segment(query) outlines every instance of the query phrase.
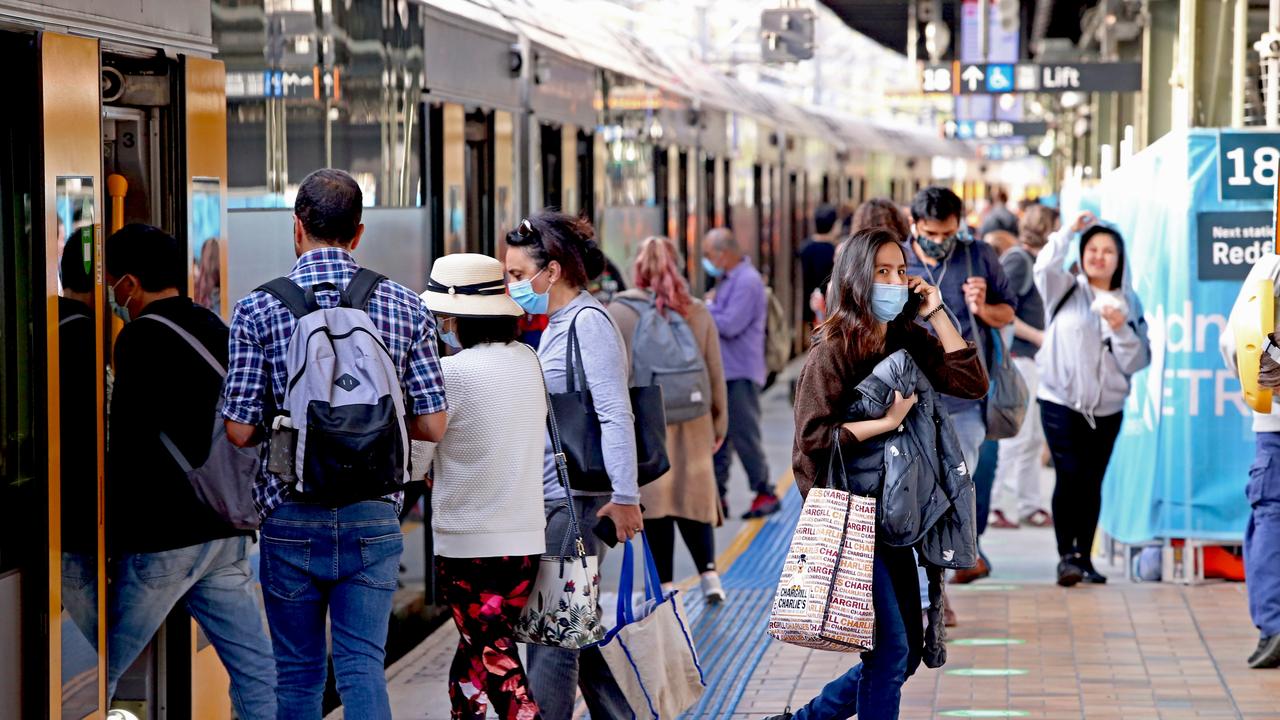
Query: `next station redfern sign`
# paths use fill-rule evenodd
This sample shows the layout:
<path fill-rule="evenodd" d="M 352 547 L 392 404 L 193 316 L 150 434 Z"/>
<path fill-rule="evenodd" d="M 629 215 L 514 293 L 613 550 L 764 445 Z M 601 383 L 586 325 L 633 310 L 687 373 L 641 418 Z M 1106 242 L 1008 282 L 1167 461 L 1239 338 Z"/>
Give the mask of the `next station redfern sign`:
<path fill-rule="evenodd" d="M 1141 90 L 1142 84 L 1142 65 L 1136 62 L 1102 63 L 954 63 L 925 66 L 922 76 L 922 90 L 927 93 L 943 93 L 956 95 L 979 94 L 1087 92 L 1124 92 Z"/>

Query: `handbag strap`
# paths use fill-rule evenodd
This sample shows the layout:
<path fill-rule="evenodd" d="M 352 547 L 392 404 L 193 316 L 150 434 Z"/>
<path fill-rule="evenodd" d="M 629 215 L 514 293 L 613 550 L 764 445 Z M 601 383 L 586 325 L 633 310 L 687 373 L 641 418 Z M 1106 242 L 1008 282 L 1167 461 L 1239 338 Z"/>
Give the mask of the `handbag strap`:
<path fill-rule="evenodd" d="M 532 354 L 539 369 L 539 376 L 542 381 L 547 410 L 546 422 L 551 440 L 558 481 L 565 492 L 565 503 L 569 518 L 569 530 L 561 544 L 560 558 L 567 557 L 570 541 L 574 543 L 575 557 L 581 558 L 584 567 L 586 567 L 586 551 L 569 482 L 567 458 L 562 445 L 553 405 L 547 386 L 540 359 L 535 351 L 529 345 L 523 346 Z"/>
<path fill-rule="evenodd" d="M 840 428 L 838 427 L 832 432 L 832 453 L 829 461 L 826 485 L 828 489 L 840 490 L 848 492 L 850 488 L 848 482 L 847 471 L 844 464 L 840 440 Z M 840 483 L 837 484 L 835 476 L 837 466 L 839 467 Z"/>
<path fill-rule="evenodd" d="M 185 341 L 221 378 L 225 379 L 227 373 L 225 368 L 199 340 L 172 320 L 156 314 L 147 314 L 139 316 L 138 320 L 150 319 L 163 324 Z M 161 431 L 158 438 L 170 456 L 185 474 L 191 474 L 193 467 L 187 458 L 165 432 Z"/>
<path fill-rule="evenodd" d="M 593 310 L 599 312 L 612 324 L 612 320 L 604 310 L 591 304 L 575 312 L 570 324 L 568 335 L 568 346 L 566 354 L 566 374 L 567 392 L 576 392 L 579 383 L 588 406 L 592 405 L 590 392 L 585 372 L 585 364 L 582 357 L 581 346 L 576 330 L 576 321 L 584 311 Z"/>
<path fill-rule="evenodd" d="M 616 613 L 616 628 L 635 622 L 633 596 L 635 554 L 632 540 L 627 540 L 624 545 L 624 553 L 619 582 L 618 599 Z M 642 552 L 641 561 L 644 566 L 642 574 L 646 600 L 662 602 L 661 582 L 656 569 L 656 564 L 647 540 L 642 532 L 637 534 Z"/>

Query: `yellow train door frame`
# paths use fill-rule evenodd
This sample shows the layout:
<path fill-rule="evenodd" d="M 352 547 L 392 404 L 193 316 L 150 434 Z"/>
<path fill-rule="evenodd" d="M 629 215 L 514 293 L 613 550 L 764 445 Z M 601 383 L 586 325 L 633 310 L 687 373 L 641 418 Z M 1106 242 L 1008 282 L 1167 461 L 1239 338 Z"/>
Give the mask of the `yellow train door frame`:
<path fill-rule="evenodd" d="M 221 280 L 227 277 L 226 197 L 227 145 L 225 85 L 225 66 L 219 61 L 183 55 L 182 62 L 185 116 L 181 118 L 185 132 L 187 211 L 187 242 L 189 257 L 189 292 L 197 301 L 212 305 L 211 309 L 229 322 L 231 302 Z M 224 720 L 231 716 L 229 677 L 216 652 L 191 620 L 191 719 L 196 720 Z M 201 260 L 216 258 L 218 269 L 216 293 L 204 285 L 196 286 L 202 275 L 210 272 L 208 265 Z M 205 254 L 212 239 L 217 241 L 216 253 Z"/>
<path fill-rule="evenodd" d="M 48 605 L 49 679 L 48 716 L 63 718 L 62 587 L 63 567 L 60 387 L 59 368 L 59 262 L 64 238 L 60 232 L 57 197 L 71 183 L 82 189 L 87 179 L 91 189 L 82 199 L 92 202 L 92 215 L 85 229 L 89 230 L 95 303 L 92 308 L 99 328 L 106 313 L 103 283 L 101 216 L 102 211 L 99 42 L 95 39 L 46 33 L 40 35 L 44 220 L 45 238 L 45 286 L 47 372 L 48 524 Z M 97 535 L 97 709 L 85 717 L 103 717 L 106 691 L 105 560 L 103 525 L 103 478 L 104 434 L 100 423 L 96 442 Z M 105 418 L 103 374 L 96 372 L 97 418 Z M 102 368 L 103 332 L 96 332 L 96 367 Z"/>

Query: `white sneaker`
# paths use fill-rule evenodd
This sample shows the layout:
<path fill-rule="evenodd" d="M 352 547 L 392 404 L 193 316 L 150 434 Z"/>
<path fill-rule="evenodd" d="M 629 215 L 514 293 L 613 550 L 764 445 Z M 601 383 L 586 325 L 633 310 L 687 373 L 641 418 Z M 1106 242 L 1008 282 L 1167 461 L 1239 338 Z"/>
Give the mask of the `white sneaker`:
<path fill-rule="evenodd" d="M 726 601 L 727 597 L 722 585 L 718 573 L 714 571 L 710 571 L 700 576 L 701 589 L 705 600 L 708 604 L 717 605 Z"/>

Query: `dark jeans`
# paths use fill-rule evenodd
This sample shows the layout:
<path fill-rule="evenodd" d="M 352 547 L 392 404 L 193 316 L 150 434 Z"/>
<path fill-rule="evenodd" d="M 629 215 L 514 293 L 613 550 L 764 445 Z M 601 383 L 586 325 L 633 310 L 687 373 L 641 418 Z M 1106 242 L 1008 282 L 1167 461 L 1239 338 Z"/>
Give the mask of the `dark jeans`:
<path fill-rule="evenodd" d="M 700 574 L 715 569 L 713 531 L 710 524 L 683 518 L 666 517 L 645 521 L 645 534 L 653 554 L 660 581 L 664 583 L 672 582 L 674 574 L 675 531 L 678 527 L 697 569 Z"/>
<path fill-rule="evenodd" d="M 980 447 L 978 466 L 974 474 L 977 520 L 977 533 L 979 537 L 984 533 L 988 523 L 988 517 L 991 511 L 991 499 L 997 468 L 999 442 L 991 440 L 985 440 Z"/>
<path fill-rule="evenodd" d="M 843 720 L 856 716 L 861 720 L 896 720 L 899 716 L 902 688 L 908 674 L 910 653 L 907 628 L 895 593 L 890 570 L 878 547 L 873 563 L 873 582 L 872 597 L 876 620 L 874 649 L 861 655 L 862 662 L 825 686 L 819 695 L 794 714 L 794 720 Z"/>
<path fill-rule="evenodd" d="M 767 461 L 762 445 L 761 430 L 760 386 L 748 379 L 727 380 L 728 429 L 725 441 L 714 457 L 714 467 L 717 483 L 721 497 L 726 497 L 732 459 L 736 451 L 746 472 L 751 489 L 758 494 L 773 494 L 774 489 L 770 479 Z"/>
<path fill-rule="evenodd" d="M 286 503 L 274 509 L 261 528 L 261 566 L 264 599 L 278 671 L 278 716 L 280 720 L 319 720 L 322 716 L 322 699 L 327 675 L 326 620 L 328 616 L 337 688 L 347 717 L 375 720 L 392 719 L 385 681 L 385 647 L 403 543 L 395 506 L 385 501 L 361 501 L 338 509 L 303 503 Z"/>
<path fill-rule="evenodd" d="M 1054 462 L 1056 479 L 1052 502 L 1052 511 L 1059 555 L 1079 554 L 1087 559 L 1092 547 L 1100 513 L 1102 483 L 1123 419 L 1122 413 L 1094 418 L 1096 427 L 1091 427 L 1083 415 L 1056 403 L 1040 400 L 1042 425 Z"/>
<path fill-rule="evenodd" d="M 1254 623 L 1265 637 L 1280 634 L 1280 433 L 1257 433 L 1257 450 L 1246 491 L 1251 510 L 1244 540 L 1245 566 L 1250 613 Z"/>
<path fill-rule="evenodd" d="M 577 651 L 540 645 L 527 645 L 527 665 L 530 687 L 544 720 L 572 720 L 576 701 L 575 687 L 580 690 L 592 718 L 632 718 L 631 708 L 613 676 L 597 645 Z M 574 500 L 586 553 L 596 555 L 602 565 L 607 546 L 599 541 L 593 530 L 599 520 L 596 513 L 611 499 L 607 496 L 578 496 Z M 547 513 L 546 544 L 548 553 L 559 554 L 561 545 L 569 526 L 568 515 L 563 500 L 546 500 L 544 507 Z"/>

